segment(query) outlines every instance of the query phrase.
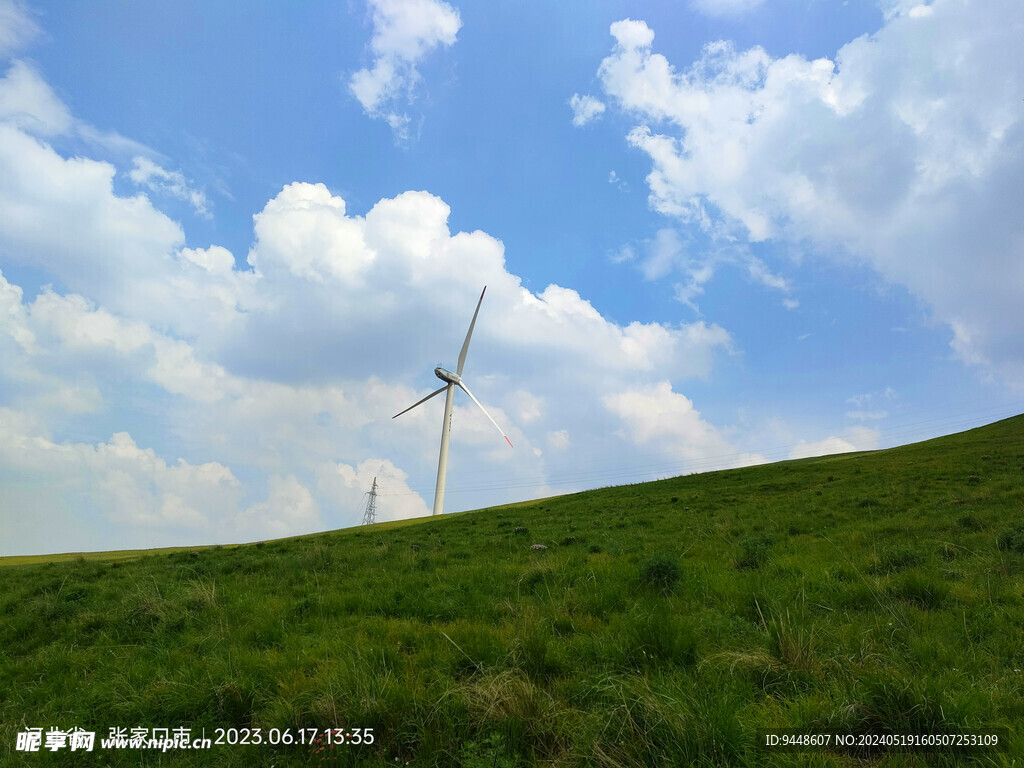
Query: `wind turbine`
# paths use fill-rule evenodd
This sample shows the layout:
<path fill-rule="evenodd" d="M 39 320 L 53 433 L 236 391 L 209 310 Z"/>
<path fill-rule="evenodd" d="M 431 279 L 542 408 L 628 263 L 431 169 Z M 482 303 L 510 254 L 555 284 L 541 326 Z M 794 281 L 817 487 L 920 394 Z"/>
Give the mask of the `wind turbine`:
<path fill-rule="evenodd" d="M 453 373 L 439 366 L 434 369 L 434 374 L 446 384 L 396 415 L 393 419 L 411 410 L 442 392 L 446 392 L 446 400 L 441 438 L 440 452 L 433 509 L 433 515 L 442 514 L 445 491 L 448 454 L 454 391 L 455 387 L 461 388 L 480 408 L 506 441 L 512 447 L 511 441 L 466 386 L 461 376 L 464 366 L 472 334 L 486 288 L 484 286 L 458 359 L 457 371 Z"/>

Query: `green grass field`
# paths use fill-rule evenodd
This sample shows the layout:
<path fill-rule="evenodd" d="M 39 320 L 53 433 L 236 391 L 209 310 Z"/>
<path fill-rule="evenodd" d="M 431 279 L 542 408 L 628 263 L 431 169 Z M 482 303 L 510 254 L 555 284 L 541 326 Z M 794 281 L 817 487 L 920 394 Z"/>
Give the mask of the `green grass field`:
<path fill-rule="evenodd" d="M 598 490 L 507 507 L 228 548 L 6 559 L 0 569 L 0 764 L 91 766 L 484 766 L 893 765 L 1021 765 L 1024 754 L 1024 416 L 968 432 L 891 450 L 788 462 Z M 92 730 L 104 738 L 112 727 L 261 729 L 370 728 L 375 743 L 317 751 L 309 746 L 220 746 L 194 751 L 123 750 L 15 752 L 16 733 L 30 727 Z M 764 731 L 818 734 L 999 733 L 1000 751 L 811 749 L 803 752 L 767 752 L 755 746 L 755 732 Z"/>

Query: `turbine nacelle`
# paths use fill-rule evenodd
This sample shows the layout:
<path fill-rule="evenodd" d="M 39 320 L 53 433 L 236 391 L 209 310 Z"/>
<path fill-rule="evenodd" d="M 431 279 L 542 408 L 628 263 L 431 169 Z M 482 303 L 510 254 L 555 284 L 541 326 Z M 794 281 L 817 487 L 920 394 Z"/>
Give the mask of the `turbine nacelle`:
<path fill-rule="evenodd" d="M 463 383 L 460 375 L 456 373 L 447 370 L 439 366 L 434 369 L 435 375 L 441 380 L 451 384 L 460 385 Z"/>

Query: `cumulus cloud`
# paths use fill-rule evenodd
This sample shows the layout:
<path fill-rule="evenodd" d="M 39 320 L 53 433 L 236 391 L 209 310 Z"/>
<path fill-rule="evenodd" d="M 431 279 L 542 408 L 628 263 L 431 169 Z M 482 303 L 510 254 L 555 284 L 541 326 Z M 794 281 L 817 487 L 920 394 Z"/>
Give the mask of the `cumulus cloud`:
<path fill-rule="evenodd" d="M 145 157 L 137 156 L 133 160 L 133 169 L 129 172 L 129 176 L 134 183 L 147 188 L 153 191 L 165 194 L 188 203 L 193 207 L 197 214 L 205 218 L 212 218 L 207 206 L 207 200 L 204 192 L 191 186 L 187 181 L 181 171 L 168 171 Z"/>
<path fill-rule="evenodd" d="M 377 522 L 423 517 L 431 513 L 423 497 L 410 489 L 407 483 L 408 475 L 387 459 L 366 459 L 354 467 L 343 463 L 327 462 L 317 468 L 318 487 L 324 495 L 339 500 L 343 507 L 362 513 L 365 506 L 366 495 L 371 489 L 374 479 L 378 482 L 379 489 L 375 509 L 375 518 Z"/>
<path fill-rule="evenodd" d="M 9 119 L 0 120 L 0 208 L 5 214 L 0 233 L 0 254 L 9 262 L 39 269 L 57 278 L 73 292 L 83 295 L 116 312 L 193 337 L 214 318 L 225 329 L 241 319 L 253 296 L 254 274 L 226 269 L 229 254 L 225 249 L 186 249 L 181 225 L 157 209 L 145 195 L 123 197 L 114 193 L 115 167 L 110 163 L 82 157 L 65 158 L 40 137 L 26 132 L 44 124 L 55 129 L 66 120 L 51 115 L 67 113 L 59 109 L 35 109 L 31 121 L 24 109 L 8 112 Z M 15 93 L 51 93 L 41 78 L 33 89 L 16 88 Z M 20 105 L 46 104 L 46 99 L 18 99 Z M 14 80 L 39 76 L 13 73 Z M 11 79 L 11 75 L 0 83 L 0 94 Z"/>
<path fill-rule="evenodd" d="M 610 28 L 611 33 L 616 40 L 620 48 L 624 50 L 631 50 L 649 47 L 653 43 L 654 33 L 645 22 L 629 19 L 625 19 L 612 24 Z"/>
<path fill-rule="evenodd" d="M 356 280 L 373 258 L 373 251 L 366 245 L 362 220 L 347 217 L 344 200 L 331 194 L 323 184 L 295 183 L 287 186 L 254 217 L 255 232 L 260 246 L 249 255 L 249 264 L 262 271 L 285 267 L 292 275 L 321 283 L 330 278 L 351 282 Z"/>
<path fill-rule="evenodd" d="M 652 386 L 631 389 L 601 398 L 605 408 L 620 418 L 625 427 L 623 434 L 634 443 L 640 445 L 659 445 L 662 449 L 682 462 L 693 462 L 701 469 L 746 466 L 764 462 L 761 456 L 740 451 L 725 438 L 720 430 L 705 420 L 689 398 L 682 394 L 674 391 L 670 382 L 662 381 Z"/>
<path fill-rule="evenodd" d="M 234 522 L 241 531 L 267 538 L 314 532 L 322 528 L 322 523 L 318 506 L 309 490 L 293 474 L 285 477 L 271 476 L 269 484 L 270 488 L 267 500 L 250 506 L 238 514 Z"/>
<path fill-rule="evenodd" d="M 231 272 L 235 265 L 234 255 L 226 249 L 220 246 L 212 246 L 206 249 L 193 249 L 185 248 L 180 251 L 180 256 L 210 273 L 217 274 L 223 274 Z"/>
<path fill-rule="evenodd" d="M 592 96 L 588 95 L 581 96 L 575 92 L 568 103 L 573 112 L 573 118 L 572 122 L 574 126 L 581 127 L 597 118 L 605 111 L 606 107 L 604 103 Z"/>
<path fill-rule="evenodd" d="M 844 437 L 830 436 L 818 441 L 808 441 L 802 440 L 790 451 L 789 458 L 796 459 L 858 451 L 875 450 L 879 443 L 879 434 L 877 430 L 864 427 L 855 427 L 844 432 Z"/>
<path fill-rule="evenodd" d="M 412 99 L 415 87 L 420 79 L 417 66 L 436 48 L 453 46 L 462 23 L 458 11 L 444 0 L 370 0 L 374 30 L 370 45 L 374 58 L 373 66 L 354 72 L 349 81 L 349 88 L 368 116 L 386 120 L 399 140 L 408 140 L 409 116 L 401 111 Z"/>
<path fill-rule="evenodd" d="M 616 45 L 597 71 L 605 93 L 615 106 L 638 120 L 627 140 L 647 154 L 653 167 L 648 177 L 651 206 L 667 216 L 750 242 L 769 240 L 809 245 L 808 252 L 858 260 L 925 301 L 937 319 L 950 327 L 952 351 L 967 363 L 994 367 L 1010 382 L 1024 383 L 1024 317 L 1015 307 L 1024 285 L 1024 221 L 1017 213 L 1024 203 L 1024 131 L 1019 94 L 1024 77 L 1016 51 L 1022 12 L 1015 0 L 998 0 L 980 9 L 964 0 L 939 0 L 929 5 L 893 2 L 880 31 L 845 44 L 832 59 L 811 60 L 794 53 L 777 59 L 758 46 L 741 52 L 725 41 L 709 42 L 698 60 L 682 70 L 652 49 L 654 33 L 643 21 L 623 20 L 610 26 Z"/>
<path fill-rule="evenodd" d="M 65 280 L 101 289 L 101 284 L 123 284 L 124 279 L 145 274 L 157 260 L 184 243 L 182 227 L 151 206 L 145 197 L 124 198 L 113 195 L 114 166 L 85 158 L 64 159 L 48 145 L 26 134 L 8 121 L 0 125 L 0 208 L 9 213 L 0 232 L 0 247 L 8 258 L 46 268 Z"/>
<path fill-rule="evenodd" d="M 3 496 L 29 487 L 49 503 L 40 505 L 28 522 L 52 539 L 60 539 L 61 521 L 67 510 L 75 510 L 83 520 L 118 525 L 130 530 L 146 529 L 157 541 L 194 542 L 199 535 L 213 533 L 222 541 L 229 535 L 226 516 L 239 507 L 241 485 L 228 468 L 216 461 L 195 465 L 181 459 L 170 465 L 151 449 L 141 449 L 127 432 L 115 433 L 108 441 L 95 444 L 56 442 L 38 434 L 39 426 L 12 409 L 0 408 L 0 474 L 5 478 Z"/>

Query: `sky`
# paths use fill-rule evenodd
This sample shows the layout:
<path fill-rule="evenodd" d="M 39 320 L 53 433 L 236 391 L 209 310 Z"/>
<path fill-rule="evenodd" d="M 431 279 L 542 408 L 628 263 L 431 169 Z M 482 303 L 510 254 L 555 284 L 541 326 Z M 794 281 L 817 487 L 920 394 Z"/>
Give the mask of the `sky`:
<path fill-rule="evenodd" d="M 586 489 L 807 456 L 890 447 L 974 427 L 1024 411 L 1024 18 L 1020 0 L 709 0 L 579 3 L 360 0 L 289 3 L 0 0 L 0 555 L 245 542 L 357 525 L 376 476 L 378 521 L 427 515 L 433 502 L 443 398 L 391 417 L 439 386 L 433 367 L 454 368 L 478 296 L 487 285 L 463 376 L 513 444 L 511 449 L 468 397 L 456 392 L 445 510 L 451 512 Z"/>

